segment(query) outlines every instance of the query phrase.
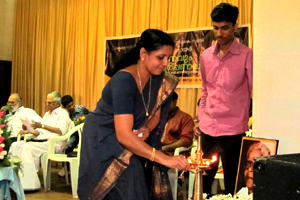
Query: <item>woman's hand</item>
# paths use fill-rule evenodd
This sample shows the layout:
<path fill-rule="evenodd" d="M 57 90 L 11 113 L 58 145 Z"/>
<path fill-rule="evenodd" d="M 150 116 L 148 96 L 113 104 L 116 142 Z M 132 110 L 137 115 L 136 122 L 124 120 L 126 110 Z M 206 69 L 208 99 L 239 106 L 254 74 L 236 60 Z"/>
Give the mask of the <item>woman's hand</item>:
<path fill-rule="evenodd" d="M 133 133 L 137 135 L 139 137 L 144 141 L 147 139 L 150 133 L 150 131 L 148 127 L 144 126 L 142 127 L 138 130 L 133 130 Z"/>
<path fill-rule="evenodd" d="M 176 168 L 180 171 L 189 171 L 190 169 L 190 165 L 189 163 L 185 157 L 186 156 L 180 155 L 178 156 L 169 156 L 169 159 L 168 159 L 166 164 L 164 165 L 170 168 Z"/>

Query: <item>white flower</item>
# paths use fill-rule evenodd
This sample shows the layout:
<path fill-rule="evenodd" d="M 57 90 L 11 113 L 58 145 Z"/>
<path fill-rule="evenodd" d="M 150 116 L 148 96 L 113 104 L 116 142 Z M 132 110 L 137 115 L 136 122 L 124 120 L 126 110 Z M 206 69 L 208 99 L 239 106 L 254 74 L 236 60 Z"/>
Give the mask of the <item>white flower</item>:
<path fill-rule="evenodd" d="M 237 195 L 232 196 L 231 194 L 225 195 L 221 194 L 223 195 L 215 195 L 208 199 L 211 200 L 252 200 L 252 198 L 250 197 L 240 196 L 242 195 L 235 196 Z"/>
<path fill-rule="evenodd" d="M 3 150 L 0 154 L 2 156 L 3 156 L 7 155 L 7 151 Z"/>
<path fill-rule="evenodd" d="M 19 157 L 15 156 L 10 156 L 9 159 L 9 161 L 13 163 L 17 163 L 21 162 L 21 159 Z"/>

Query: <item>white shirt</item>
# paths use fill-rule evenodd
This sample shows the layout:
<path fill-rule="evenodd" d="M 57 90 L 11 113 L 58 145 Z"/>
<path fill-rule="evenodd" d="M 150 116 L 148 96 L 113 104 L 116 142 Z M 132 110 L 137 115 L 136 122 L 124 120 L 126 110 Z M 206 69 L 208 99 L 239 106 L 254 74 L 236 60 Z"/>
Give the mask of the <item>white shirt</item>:
<path fill-rule="evenodd" d="M 45 113 L 41 122 L 42 124 L 50 126 L 59 128 L 62 134 L 63 135 L 67 133 L 71 127 L 72 121 L 70 120 L 68 112 L 64 109 L 60 107 L 58 107 L 50 113 L 49 111 Z M 46 139 L 53 136 L 58 136 L 58 134 L 56 133 L 54 133 L 42 128 L 38 128 L 35 130 L 38 130 L 40 134 L 36 137 L 39 139 Z"/>
<path fill-rule="evenodd" d="M 8 121 L 7 124 L 11 133 L 10 132 L 10 137 L 16 137 L 20 130 L 24 130 L 22 128 L 23 123 L 20 119 L 21 116 L 23 119 L 27 119 L 31 124 L 34 120 L 34 122 L 41 122 L 42 120 L 42 118 L 32 109 L 28 108 L 24 108 L 24 106 L 20 106 L 12 116 L 12 114 L 8 114 L 7 117 Z"/>

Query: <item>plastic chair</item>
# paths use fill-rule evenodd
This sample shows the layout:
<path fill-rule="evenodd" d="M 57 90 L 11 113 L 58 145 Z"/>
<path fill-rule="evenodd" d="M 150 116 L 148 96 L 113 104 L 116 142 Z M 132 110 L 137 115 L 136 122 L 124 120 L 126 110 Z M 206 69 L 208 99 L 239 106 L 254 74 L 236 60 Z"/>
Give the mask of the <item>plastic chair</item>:
<path fill-rule="evenodd" d="M 36 136 L 30 133 L 26 134 L 24 134 L 24 140 L 23 138 L 24 142 L 28 142 L 26 141 L 32 138 L 35 138 Z M 17 141 L 21 141 L 21 135 L 17 135 Z"/>
<path fill-rule="evenodd" d="M 177 200 L 177 194 L 178 178 L 178 169 L 176 168 L 171 168 L 173 169 L 169 169 L 168 172 L 169 180 L 172 192 L 173 199 L 176 200 Z M 182 147 L 176 148 L 174 152 L 174 156 L 177 155 L 179 155 L 181 152 L 186 151 L 190 149 L 196 145 L 197 143 L 197 141 L 194 141 L 192 145 L 193 146 L 187 147 Z"/>
<path fill-rule="evenodd" d="M 78 198 L 77 191 L 77 185 L 79 169 L 80 147 L 81 149 L 81 134 L 84 124 L 84 123 L 81 124 L 73 128 L 66 134 L 62 136 L 55 137 L 51 137 L 49 140 L 48 152 L 42 155 L 41 160 L 42 167 L 43 171 L 44 185 L 45 191 L 50 190 L 51 186 L 51 161 L 64 162 L 68 162 L 70 163 L 71 183 L 72 190 L 72 194 L 74 198 Z M 66 154 L 61 154 L 55 153 L 55 143 L 59 141 L 66 141 L 75 131 L 78 131 L 79 138 L 78 151 L 77 157 L 69 157 L 68 158 Z M 66 177 L 68 177 L 67 173 L 66 172 Z"/>
<path fill-rule="evenodd" d="M 168 172 L 169 180 L 172 192 L 173 199 L 176 200 L 177 200 L 177 193 L 178 177 L 178 169 L 176 168 L 171 168 L 173 169 L 169 169 Z M 180 148 L 176 148 L 174 152 L 174 156 L 177 155 L 179 155 L 180 152 L 186 151 L 190 149 L 190 147 L 186 148 L 187 147 L 178 147 Z"/>

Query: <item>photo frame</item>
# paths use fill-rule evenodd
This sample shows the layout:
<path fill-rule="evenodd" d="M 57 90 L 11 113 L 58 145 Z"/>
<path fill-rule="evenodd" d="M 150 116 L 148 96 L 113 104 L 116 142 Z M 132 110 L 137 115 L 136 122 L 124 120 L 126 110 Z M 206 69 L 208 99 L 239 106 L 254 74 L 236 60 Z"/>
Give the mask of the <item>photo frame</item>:
<path fill-rule="evenodd" d="M 255 157 L 259 157 L 276 155 L 277 153 L 278 143 L 279 141 L 274 139 L 270 139 L 250 137 L 243 137 L 242 139 L 242 143 L 240 153 L 239 163 L 237 175 L 236 180 L 235 190 L 235 194 L 246 196 L 253 193 L 253 160 Z"/>

